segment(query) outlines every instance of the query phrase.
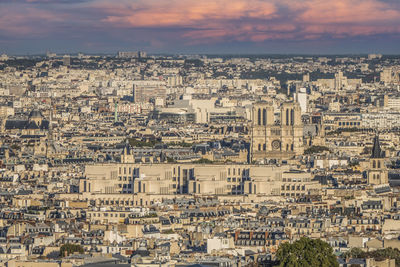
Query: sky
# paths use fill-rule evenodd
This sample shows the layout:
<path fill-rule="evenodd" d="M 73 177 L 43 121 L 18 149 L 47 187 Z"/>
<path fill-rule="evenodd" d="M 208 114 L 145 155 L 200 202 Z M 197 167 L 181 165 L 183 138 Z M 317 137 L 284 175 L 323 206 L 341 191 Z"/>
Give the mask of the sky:
<path fill-rule="evenodd" d="M 115 53 L 119 51 L 145 51 L 152 53 L 249 54 L 352 54 L 369 53 L 400 54 L 400 0 L 0 0 L 0 53 L 15 54 L 37 54 L 49 51 L 57 53 Z"/>

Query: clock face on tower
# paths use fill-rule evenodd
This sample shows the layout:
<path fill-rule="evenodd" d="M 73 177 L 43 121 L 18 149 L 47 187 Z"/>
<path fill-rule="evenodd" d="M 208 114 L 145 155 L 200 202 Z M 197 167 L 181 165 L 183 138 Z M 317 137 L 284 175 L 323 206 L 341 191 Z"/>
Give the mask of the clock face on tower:
<path fill-rule="evenodd" d="M 275 150 L 279 150 L 281 145 L 280 141 L 278 140 L 274 140 L 273 142 L 272 140 L 271 146 L 272 144 L 272 149 Z"/>

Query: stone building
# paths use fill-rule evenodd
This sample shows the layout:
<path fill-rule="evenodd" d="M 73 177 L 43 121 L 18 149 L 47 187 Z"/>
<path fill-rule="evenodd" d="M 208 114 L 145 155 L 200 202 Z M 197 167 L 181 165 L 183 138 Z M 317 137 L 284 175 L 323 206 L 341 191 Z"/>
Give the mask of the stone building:
<path fill-rule="evenodd" d="M 281 104 L 280 109 L 280 117 L 275 120 L 274 108 L 272 102 L 259 102 L 253 106 L 253 110 L 251 144 L 251 161 L 269 160 L 274 159 L 278 161 L 293 158 L 294 156 L 302 154 L 304 150 L 303 145 L 303 125 L 301 117 L 301 109 L 299 104 L 295 102 L 286 102 Z"/>
<path fill-rule="evenodd" d="M 379 137 L 376 135 L 374 139 L 374 145 L 373 143 L 372 153 L 369 162 L 370 162 L 369 166 L 368 175 L 368 184 L 373 185 L 377 185 L 388 184 L 388 171 L 385 165 L 385 157 L 384 153 L 381 149 L 379 141 Z"/>
<path fill-rule="evenodd" d="M 173 198 L 178 195 L 213 196 L 244 196 L 265 197 L 269 196 L 300 197 L 312 194 L 318 194 L 321 188 L 321 184 L 312 178 L 312 173 L 303 171 L 290 169 L 290 166 L 248 165 L 240 164 L 225 165 L 209 164 L 187 164 L 183 163 L 161 164 L 128 164 L 104 164 L 86 165 L 85 178 L 81 179 L 79 192 L 84 193 L 87 197 L 97 195 L 106 200 L 108 194 L 113 196 L 133 195 L 135 203 L 150 204 L 156 199 Z M 112 201 L 122 201 L 118 197 Z"/>

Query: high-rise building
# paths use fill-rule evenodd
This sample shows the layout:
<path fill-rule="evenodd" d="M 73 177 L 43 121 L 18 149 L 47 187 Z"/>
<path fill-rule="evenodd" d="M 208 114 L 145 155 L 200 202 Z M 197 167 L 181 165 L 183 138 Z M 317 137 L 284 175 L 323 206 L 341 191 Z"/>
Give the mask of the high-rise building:
<path fill-rule="evenodd" d="M 253 106 L 252 119 L 251 156 L 252 161 L 268 160 L 273 159 L 280 161 L 280 160 L 293 158 L 294 156 L 302 154 L 304 150 L 303 145 L 303 124 L 301 118 L 301 110 L 300 105 L 296 102 L 285 102 L 280 107 L 280 121 L 275 121 L 274 109 L 271 102 L 259 102 Z"/>
<path fill-rule="evenodd" d="M 143 51 L 119 51 L 117 55 L 118 58 L 143 58 L 147 57 L 147 53 Z"/>
<path fill-rule="evenodd" d="M 133 94 L 134 102 L 137 103 L 143 103 L 148 102 L 152 99 L 160 98 L 161 99 L 165 99 L 166 97 L 166 89 L 165 82 L 155 81 L 135 81 L 133 85 Z"/>
<path fill-rule="evenodd" d="M 147 57 L 147 53 L 143 51 L 138 51 L 138 58 L 146 58 Z"/>
<path fill-rule="evenodd" d="M 53 53 L 49 51 L 48 52 L 47 50 L 46 55 L 48 58 L 53 58 L 57 56 L 57 54 L 55 53 Z"/>
<path fill-rule="evenodd" d="M 295 93 L 295 99 L 299 104 L 300 105 L 302 114 L 307 112 L 307 92 L 306 88 L 303 87 L 299 89 L 298 92 Z"/>
<path fill-rule="evenodd" d="M 344 77 L 342 72 L 340 70 L 339 72 L 335 74 L 335 79 L 334 84 L 335 90 L 339 90 L 342 89 L 343 85 L 344 85 L 343 83 Z"/>
<path fill-rule="evenodd" d="M 125 52 L 120 51 L 120 53 L 119 51 L 117 57 L 122 58 L 136 58 L 138 57 L 138 53 L 137 51 L 131 52 L 133 51 L 129 52 L 125 51 Z"/>
<path fill-rule="evenodd" d="M 64 55 L 63 58 L 63 65 L 66 66 L 70 66 L 71 62 L 71 59 L 69 55 Z"/>
<path fill-rule="evenodd" d="M 378 59 L 382 58 L 382 54 L 368 54 L 368 58 L 369 60 Z"/>
<path fill-rule="evenodd" d="M 304 74 L 303 77 L 303 82 L 310 82 L 310 74 L 308 73 L 306 74 Z"/>
<path fill-rule="evenodd" d="M 380 74 L 380 81 L 386 84 L 388 84 L 392 83 L 393 76 L 392 71 L 392 69 L 390 68 L 384 68 Z"/>

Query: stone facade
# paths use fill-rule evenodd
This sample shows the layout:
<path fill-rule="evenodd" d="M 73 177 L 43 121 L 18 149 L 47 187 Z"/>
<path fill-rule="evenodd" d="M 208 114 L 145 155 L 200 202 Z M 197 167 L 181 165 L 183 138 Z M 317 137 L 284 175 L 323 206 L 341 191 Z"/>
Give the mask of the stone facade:
<path fill-rule="evenodd" d="M 299 104 L 294 102 L 285 102 L 280 107 L 280 118 L 275 120 L 274 108 L 272 102 L 259 102 L 253 106 L 252 130 L 251 143 L 251 157 L 252 161 L 275 159 L 279 161 L 292 158 L 297 155 L 302 154 L 304 150 L 303 145 L 303 125 L 301 117 L 301 109 Z"/>

